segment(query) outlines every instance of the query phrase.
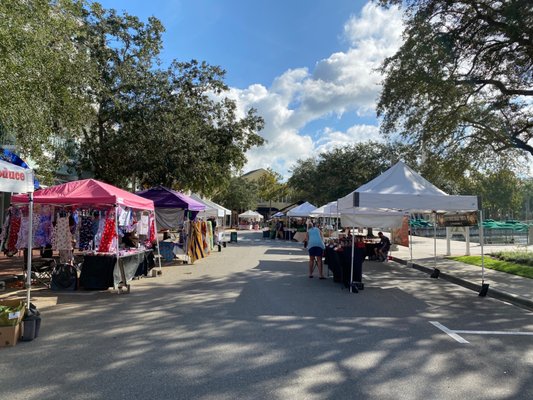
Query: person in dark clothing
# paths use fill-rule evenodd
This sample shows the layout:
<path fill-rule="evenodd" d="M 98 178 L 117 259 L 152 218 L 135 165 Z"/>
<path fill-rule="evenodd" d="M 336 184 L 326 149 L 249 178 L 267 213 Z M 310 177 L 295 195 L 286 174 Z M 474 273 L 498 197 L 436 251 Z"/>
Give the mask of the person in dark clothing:
<path fill-rule="evenodd" d="M 390 249 L 391 243 L 389 238 L 385 236 L 382 232 L 379 232 L 378 235 L 380 239 L 379 246 L 375 249 L 377 258 L 380 261 L 385 261 L 387 258 L 388 253 Z"/>

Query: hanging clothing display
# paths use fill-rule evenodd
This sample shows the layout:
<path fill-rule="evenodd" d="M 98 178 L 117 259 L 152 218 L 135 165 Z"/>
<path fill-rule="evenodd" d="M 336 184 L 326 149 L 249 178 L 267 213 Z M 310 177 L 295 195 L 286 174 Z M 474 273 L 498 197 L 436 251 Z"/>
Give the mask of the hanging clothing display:
<path fill-rule="evenodd" d="M 80 224 L 79 237 L 78 246 L 79 250 L 87 250 L 91 249 L 91 246 L 94 239 L 93 228 L 93 218 L 90 216 L 82 216 Z"/>
<path fill-rule="evenodd" d="M 69 223 L 69 217 L 65 215 L 66 216 L 60 216 L 57 220 L 53 232 L 52 247 L 56 250 L 72 250 L 72 234 L 70 230 Z"/>
<path fill-rule="evenodd" d="M 190 227 L 189 239 L 188 244 L 188 254 L 192 262 L 205 257 L 204 246 L 202 235 L 202 227 L 201 222 L 191 222 Z"/>
<path fill-rule="evenodd" d="M 137 225 L 137 234 L 146 236 L 149 232 L 149 216 L 143 214 L 140 219 Z"/>
<path fill-rule="evenodd" d="M 46 247 L 51 245 L 53 225 L 52 227 L 52 209 L 48 206 L 44 206 L 39 209 L 34 210 L 35 213 L 39 215 L 39 221 L 37 227 L 35 231 L 33 243 L 34 243 L 34 247 Z"/>
<path fill-rule="evenodd" d="M 110 252 L 112 248 L 112 242 L 116 235 L 116 227 L 115 218 L 113 213 L 109 213 L 107 219 L 105 220 L 105 224 L 104 228 L 99 245 L 98 250 L 100 252 Z"/>
<path fill-rule="evenodd" d="M 16 246 L 18 237 L 18 233 L 20 228 L 21 222 L 21 213 L 19 209 L 13 208 L 11 212 L 11 215 L 9 227 L 8 237 L 6 245 L 6 251 L 15 254 L 18 250 Z"/>

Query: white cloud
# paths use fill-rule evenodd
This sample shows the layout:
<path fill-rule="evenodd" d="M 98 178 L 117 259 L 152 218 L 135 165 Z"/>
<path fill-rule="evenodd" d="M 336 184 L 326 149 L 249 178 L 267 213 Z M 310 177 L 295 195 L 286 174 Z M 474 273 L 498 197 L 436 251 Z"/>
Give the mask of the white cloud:
<path fill-rule="evenodd" d="M 260 133 L 268 142 L 265 146 L 249 151 L 246 170 L 265 167 L 271 167 L 286 176 L 294 161 L 346 144 L 377 138 L 377 126 L 369 125 L 355 125 L 343 132 L 333 127 L 324 127 L 316 134 L 315 139 L 299 132 L 309 123 L 328 116 L 341 116 L 346 113 L 369 116 L 375 115 L 375 106 L 380 87 L 381 75 L 376 71 L 385 57 L 392 55 L 397 50 L 401 43 L 402 24 L 400 11 L 395 8 L 384 10 L 369 2 L 363 8 L 359 16 L 351 16 L 344 26 L 344 35 L 350 47 L 344 52 L 337 52 L 326 58 L 317 62 L 313 71 L 303 68 L 297 68 L 286 71 L 274 80 L 270 88 L 256 84 L 244 89 L 232 89 L 230 96 L 236 100 L 243 115 L 245 110 L 254 107 L 265 120 L 265 129 Z"/>

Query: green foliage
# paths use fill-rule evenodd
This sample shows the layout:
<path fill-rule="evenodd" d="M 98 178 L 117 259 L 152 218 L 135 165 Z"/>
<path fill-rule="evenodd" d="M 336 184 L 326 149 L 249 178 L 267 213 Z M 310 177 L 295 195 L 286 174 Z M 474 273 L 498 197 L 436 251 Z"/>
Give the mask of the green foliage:
<path fill-rule="evenodd" d="M 223 81 L 225 72 L 222 68 L 193 60 L 189 62 L 174 62 L 167 68 L 161 68 L 159 56 L 164 28 L 160 21 L 153 17 L 144 22 L 134 15 L 104 9 L 100 4 L 73 0 L 33 0 L 23 1 L 8 0 L 0 3 L 0 131 L 3 135 L 3 142 L 16 144 L 20 152 L 50 170 L 65 162 L 80 176 L 82 172 L 88 172 L 98 179 L 126 188 L 132 182 L 144 186 L 160 184 L 196 191 L 208 195 L 228 181 L 233 171 L 242 168 L 246 162 L 245 151 L 264 142 L 258 133 L 263 128 L 263 119 L 251 108 L 241 119 L 234 102 L 224 95 L 228 88 Z"/>
<path fill-rule="evenodd" d="M 267 200 L 271 205 L 272 201 L 281 199 L 285 197 L 288 193 L 288 188 L 287 184 L 281 182 L 282 176 L 278 173 L 274 171 L 270 168 L 267 168 L 267 173 L 263 175 L 258 179 L 257 183 L 258 195 L 261 200 Z"/>
<path fill-rule="evenodd" d="M 532 154 L 533 122 L 530 115 L 533 81 L 533 46 L 531 35 L 533 8 L 529 0 L 513 0 L 504 2 L 428 0 L 424 1 L 407 1 L 406 22 L 403 45 L 396 54 L 385 61 L 382 70 L 386 77 L 378 106 L 378 113 L 382 118 L 382 131 L 386 134 L 400 133 L 408 142 L 437 154 L 453 154 L 460 151 L 468 160 L 475 160 L 492 154 L 517 149 Z M 381 5 L 402 4 L 396 0 L 380 0 Z"/>
<path fill-rule="evenodd" d="M 472 173 L 472 182 L 474 192 L 482 196 L 484 209 L 486 218 L 504 219 L 512 215 L 517 215 L 520 211 L 522 204 L 522 197 L 520 193 L 521 182 L 514 172 L 504 167 L 492 172 L 488 172 L 483 174 L 476 172 Z"/>
<path fill-rule="evenodd" d="M 529 266 L 530 264 L 525 265 L 521 263 L 501 260 L 485 256 L 484 259 L 484 264 L 485 268 L 491 269 L 516 275 L 527 278 L 533 278 L 533 267 Z M 481 256 L 462 256 L 460 257 L 451 257 L 451 259 L 461 262 L 477 266 L 481 266 Z M 533 252 L 530 258 L 529 256 L 529 260 L 533 258 Z"/>
<path fill-rule="evenodd" d="M 226 187 L 218 193 L 214 195 L 213 200 L 227 208 L 240 212 L 250 209 L 255 209 L 257 206 L 257 186 L 255 182 L 250 182 L 243 178 L 239 177 L 232 177 L 229 181 Z"/>
<path fill-rule="evenodd" d="M 89 100 L 87 89 L 92 81 L 94 65 L 81 45 L 84 34 L 84 27 L 80 24 L 83 2 L 74 0 L 58 0 L 53 2 L 46 0 L 1 0 L 0 5 L 0 127 L 2 144 L 17 145 L 17 150 L 24 158 L 29 156 L 38 163 L 41 173 L 49 173 L 66 159 L 61 145 L 64 138 L 69 137 L 70 133 L 92 120 L 94 113 Z"/>
<path fill-rule="evenodd" d="M 228 89 L 223 81 L 224 71 L 219 67 L 197 62 L 174 62 L 165 70 L 158 68 L 163 26 L 156 18 L 150 18 L 146 24 L 126 13 L 118 15 L 114 10 L 104 10 L 94 3 L 86 18 L 89 33 L 87 43 L 99 69 L 99 83 L 93 91 L 98 103 L 98 117 L 94 124 L 84 129 L 83 139 L 80 144 L 80 168 L 92 170 L 97 178 L 122 186 L 133 179 L 148 187 L 159 184 L 193 190 L 208 195 L 230 178 L 231 171 L 242 167 L 245 162 L 245 152 L 253 146 L 262 144 L 263 140 L 257 133 L 264 124 L 252 109 L 242 120 L 237 117 L 235 103 L 221 96 Z"/>

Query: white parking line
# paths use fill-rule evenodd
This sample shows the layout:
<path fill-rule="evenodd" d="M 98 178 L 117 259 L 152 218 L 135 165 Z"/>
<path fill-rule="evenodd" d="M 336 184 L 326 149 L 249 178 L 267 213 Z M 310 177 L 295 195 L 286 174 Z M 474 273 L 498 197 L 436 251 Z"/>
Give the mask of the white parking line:
<path fill-rule="evenodd" d="M 430 323 L 447 334 L 454 339 L 460 343 L 469 343 L 466 339 L 462 338 L 462 337 L 438 322 L 436 321 L 430 321 Z"/>
<path fill-rule="evenodd" d="M 529 336 L 533 336 L 533 332 L 506 331 L 485 331 L 463 330 L 452 330 L 448 328 L 436 321 L 430 321 L 430 323 L 447 334 L 454 339 L 460 343 L 470 343 L 458 334 L 481 335 L 514 335 Z"/>
<path fill-rule="evenodd" d="M 459 330 L 455 330 L 452 332 L 465 334 L 486 335 L 518 335 L 529 336 L 533 336 L 533 332 L 529 332 L 507 331 L 477 331 Z"/>

